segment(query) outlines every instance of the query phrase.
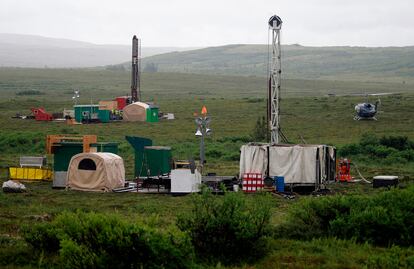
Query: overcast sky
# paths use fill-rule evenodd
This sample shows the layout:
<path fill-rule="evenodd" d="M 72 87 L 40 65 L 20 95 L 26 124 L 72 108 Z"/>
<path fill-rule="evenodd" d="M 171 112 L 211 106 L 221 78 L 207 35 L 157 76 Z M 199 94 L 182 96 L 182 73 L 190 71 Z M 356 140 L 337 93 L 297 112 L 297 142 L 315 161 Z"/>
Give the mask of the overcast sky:
<path fill-rule="evenodd" d="M 324 46 L 342 45 L 363 46 L 407 46 L 414 45 L 414 0 L 272 0 L 169 0 L 24 0 L 0 0 L 0 33 L 10 33 L 29 34 L 78 40 L 101 44 L 129 44 L 133 34 L 137 34 L 142 40 L 143 46 L 170 46 L 199 47 L 229 44 L 266 44 L 268 39 L 267 19 L 274 14 L 278 15 L 283 19 L 282 34 L 282 43 L 287 44 L 299 43 L 303 45 Z"/>

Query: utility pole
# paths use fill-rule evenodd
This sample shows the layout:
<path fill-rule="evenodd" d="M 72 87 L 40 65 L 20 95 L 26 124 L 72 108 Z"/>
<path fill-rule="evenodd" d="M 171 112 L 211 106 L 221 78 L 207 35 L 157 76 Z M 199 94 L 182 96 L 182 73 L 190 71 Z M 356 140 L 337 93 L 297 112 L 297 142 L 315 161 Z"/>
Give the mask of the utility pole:
<path fill-rule="evenodd" d="M 280 99 L 281 77 L 281 53 L 280 36 L 280 32 L 282 24 L 282 21 L 278 15 L 274 15 L 268 20 L 269 29 L 272 33 L 272 49 L 271 64 L 269 69 L 268 104 L 268 117 L 270 133 L 270 144 L 278 144 L 280 141 Z"/>

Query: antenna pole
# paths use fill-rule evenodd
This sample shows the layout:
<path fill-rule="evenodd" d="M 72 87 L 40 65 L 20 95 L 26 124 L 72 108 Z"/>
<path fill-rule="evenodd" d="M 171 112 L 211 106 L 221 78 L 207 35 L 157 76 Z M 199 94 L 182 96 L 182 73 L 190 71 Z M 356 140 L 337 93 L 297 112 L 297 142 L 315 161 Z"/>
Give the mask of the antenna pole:
<path fill-rule="evenodd" d="M 280 141 L 280 99 L 281 77 L 281 56 L 280 33 L 282 21 L 277 15 L 273 15 L 269 20 L 269 28 L 272 32 L 272 52 L 271 65 L 269 71 L 269 92 L 268 96 L 269 100 L 268 111 L 268 115 L 270 115 L 269 128 L 270 126 L 270 139 L 271 144 L 278 144 Z"/>

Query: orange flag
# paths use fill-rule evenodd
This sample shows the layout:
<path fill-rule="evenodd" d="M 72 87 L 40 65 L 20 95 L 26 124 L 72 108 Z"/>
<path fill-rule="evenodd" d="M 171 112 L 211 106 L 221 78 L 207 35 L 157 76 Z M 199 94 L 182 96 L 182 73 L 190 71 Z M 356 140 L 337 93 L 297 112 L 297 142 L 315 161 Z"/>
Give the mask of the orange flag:
<path fill-rule="evenodd" d="M 206 106 L 203 106 L 201 112 L 202 115 L 206 115 L 207 114 L 207 110 Z"/>

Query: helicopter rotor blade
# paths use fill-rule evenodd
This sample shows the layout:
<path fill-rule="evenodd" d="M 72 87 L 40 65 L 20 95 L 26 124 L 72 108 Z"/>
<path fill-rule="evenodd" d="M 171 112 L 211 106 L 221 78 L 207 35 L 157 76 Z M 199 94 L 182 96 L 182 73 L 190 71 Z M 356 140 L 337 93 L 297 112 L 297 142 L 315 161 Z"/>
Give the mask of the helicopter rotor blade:
<path fill-rule="evenodd" d="M 387 92 L 389 93 L 376 93 L 368 94 L 366 95 L 373 96 L 379 96 L 394 95 L 401 95 L 401 93 L 391 93 Z"/>
<path fill-rule="evenodd" d="M 338 97 L 356 97 L 361 96 L 365 97 L 372 96 L 378 96 L 395 95 L 399 95 L 403 94 L 399 92 L 394 93 L 390 92 L 385 92 L 387 93 L 356 93 L 342 94 L 328 93 L 327 96 Z"/>

